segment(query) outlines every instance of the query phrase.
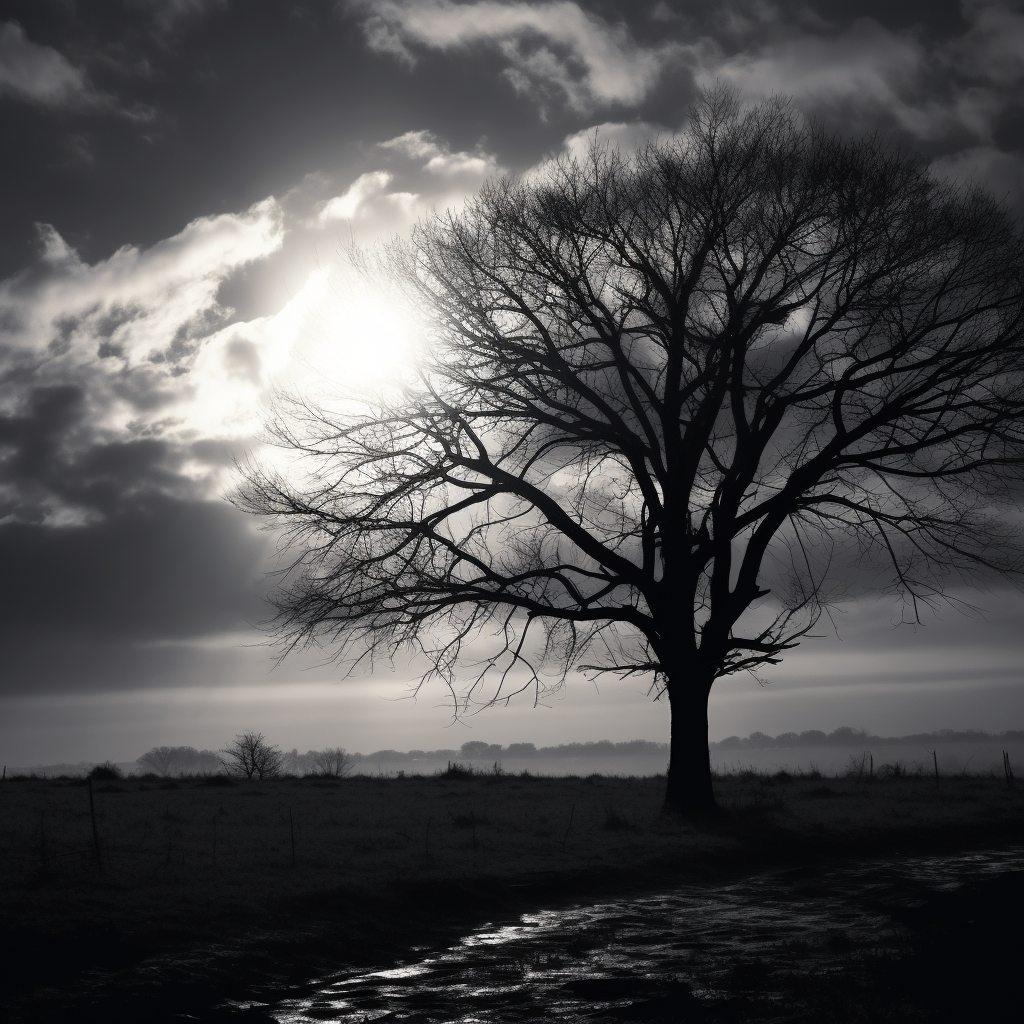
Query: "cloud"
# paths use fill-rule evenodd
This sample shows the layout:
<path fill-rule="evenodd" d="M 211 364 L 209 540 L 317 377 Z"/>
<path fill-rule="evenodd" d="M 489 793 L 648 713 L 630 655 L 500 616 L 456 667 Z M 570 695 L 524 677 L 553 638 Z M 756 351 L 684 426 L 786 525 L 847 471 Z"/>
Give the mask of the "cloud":
<path fill-rule="evenodd" d="M 4 344 L 26 358 L 49 363 L 66 358 L 111 358 L 128 368 L 148 363 L 179 367 L 194 350 L 196 341 L 211 333 L 230 312 L 218 306 L 215 294 L 225 278 L 247 263 L 266 257 L 280 246 L 283 230 L 277 201 L 269 198 L 253 205 L 246 213 L 197 218 L 176 235 L 144 250 L 124 245 L 106 260 L 87 265 L 51 225 L 38 225 L 42 254 L 35 264 L 0 284 L 0 322 L 4 323 Z"/>
<path fill-rule="evenodd" d="M 225 668 L 201 659 L 195 645 L 217 643 L 227 661 L 245 660 L 239 647 L 261 642 L 250 624 L 265 619 L 268 610 L 261 597 L 269 555 L 268 542 L 241 513 L 220 502 L 148 495 L 106 519 L 57 530 L 44 524 L 0 523 L 0 561 L 4 566 L 4 586 L 0 595 L 0 642 L 5 652 L 0 694 L 142 689 L 162 681 L 168 685 L 222 676 Z M 270 665 L 247 666 L 265 673 Z"/>
<path fill-rule="evenodd" d="M 585 160 L 595 142 L 617 149 L 625 155 L 632 155 L 644 145 L 660 137 L 671 135 L 665 128 L 644 121 L 630 122 L 606 122 L 572 133 L 564 138 L 558 150 L 547 154 L 524 173 L 527 179 L 544 179 L 555 171 L 557 161 L 566 158 L 579 161 Z"/>
<path fill-rule="evenodd" d="M 938 101 L 908 102 L 904 95 L 915 90 L 929 60 L 923 45 L 912 37 L 892 32 L 868 18 L 859 18 L 843 32 L 826 35 L 799 33 L 752 48 L 705 66 L 697 80 L 707 88 L 722 80 L 737 86 L 746 96 L 757 97 L 785 93 L 806 110 L 852 104 L 860 111 L 885 112 L 918 137 L 932 137 L 947 129 L 956 114 Z"/>
<path fill-rule="evenodd" d="M 335 197 L 326 202 L 318 216 L 319 226 L 324 226 L 333 221 L 355 219 L 361 213 L 365 214 L 368 207 L 374 199 L 386 194 L 386 190 L 393 176 L 385 171 L 372 171 L 360 175 L 347 190 L 344 194 Z"/>
<path fill-rule="evenodd" d="M 223 436 L 232 407 L 224 400 L 246 357 L 224 332 L 232 312 L 217 301 L 219 286 L 240 268 L 277 250 L 283 234 L 279 204 L 268 198 L 242 213 L 196 219 L 174 236 L 145 249 L 127 246 L 95 264 L 86 264 L 52 226 L 40 226 L 41 255 L 34 264 L 0 284 L 0 521 L 39 522 L 54 526 L 84 523 L 115 514 L 139 493 L 193 494 L 202 457 L 187 447 L 197 439 L 197 419 L 206 414 L 203 437 Z M 231 357 L 219 366 L 219 378 L 207 364 L 206 407 L 195 400 L 201 388 L 189 375 L 203 346 L 219 341 Z M 250 385 L 248 392 L 251 428 L 258 394 Z M 224 395 L 216 397 L 217 383 L 224 383 Z"/>
<path fill-rule="evenodd" d="M 1024 217 L 1024 156 L 1018 153 L 1008 153 L 990 146 L 968 148 L 933 161 L 932 170 L 937 176 L 982 184 L 1013 211 L 1019 217 Z"/>
<path fill-rule="evenodd" d="M 76 528 L 54 529 L 38 524 L 10 523 L 0 529 L 0 557 L 5 567 L 5 586 L 0 594 L 0 617 L 4 632 L 50 630 L 59 621 L 63 637 L 112 638 L 141 640 L 206 635 L 243 627 L 247 617 L 260 617 L 261 607 L 256 585 L 263 573 L 268 544 L 242 516 L 226 504 L 151 496 L 114 516 Z"/>
<path fill-rule="evenodd" d="M 21 98 L 49 105 L 61 105 L 87 98 L 89 91 L 83 73 L 73 66 L 56 50 L 51 47 L 38 45 L 29 41 L 19 23 L 10 21 L 0 24 L 0 93 L 11 93 Z"/>
<path fill-rule="evenodd" d="M 487 179 L 503 172 L 496 155 L 479 145 L 472 151 L 453 151 L 448 143 L 428 130 L 413 130 L 379 143 L 376 148 L 393 167 L 362 172 L 342 193 L 322 202 L 318 213 L 308 226 L 322 228 L 338 223 L 346 224 L 356 242 L 369 243 L 383 236 L 408 229 L 418 217 L 429 214 L 432 209 L 458 207 Z"/>
<path fill-rule="evenodd" d="M 222 636 L 264 616 L 258 587 L 269 552 L 250 521 L 221 500 L 232 436 L 250 437 L 258 422 L 280 336 L 260 321 L 235 325 L 217 297 L 221 284 L 240 269 L 279 250 L 284 231 L 280 206 L 269 198 L 241 213 L 199 218 L 173 236 L 144 249 L 127 245 L 106 259 L 89 264 L 50 226 L 40 228 L 41 254 L 34 264 L 0 284 L 0 559 L 6 579 L 0 599 L 0 640 L 5 650 L 5 687 L 21 691 L 101 684 L 104 671 L 117 687 L 134 685 L 159 668 L 160 657 L 139 646 L 172 638 Z"/>
<path fill-rule="evenodd" d="M 169 31 L 177 27 L 179 23 L 196 20 L 203 17 L 211 10 L 222 10 L 227 7 L 227 0 L 136 0 L 136 2 L 152 8 L 157 26 L 164 31 Z"/>
<path fill-rule="evenodd" d="M 399 57 L 411 66 L 416 61 L 411 47 L 420 46 L 444 51 L 489 45 L 499 51 L 507 65 L 504 74 L 518 92 L 542 101 L 559 94 L 574 110 L 583 111 L 608 104 L 636 105 L 646 97 L 669 61 L 678 60 L 687 49 L 676 42 L 646 48 L 635 41 L 624 24 L 613 25 L 597 15 L 583 11 L 577 3 L 560 0 L 544 3 L 481 1 L 462 5 L 445 0 L 353 0 L 350 7 L 365 13 L 363 25 L 368 44 L 374 50 Z"/>
<path fill-rule="evenodd" d="M 445 178 L 466 177 L 478 184 L 488 177 L 495 175 L 499 170 L 496 156 L 479 147 L 472 153 L 466 151 L 452 152 L 449 145 L 428 130 L 409 131 L 402 135 L 379 144 L 380 148 L 393 151 L 413 161 L 425 160 L 421 168 L 430 174 Z"/>
<path fill-rule="evenodd" d="M 999 3 L 964 3 L 964 14 L 973 23 L 962 39 L 951 42 L 947 51 L 952 64 L 960 71 L 1000 86 L 1011 86 L 1024 78 L 1024 15 Z"/>
<path fill-rule="evenodd" d="M 964 4 L 964 15 L 970 26 L 962 35 L 931 38 L 917 28 L 893 30 L 868 17 L 859 17 L 841 28 L 815 17 L 803 16 L 796 27 L 778 17 L 777 9 L 764 6 L 757 21 L 735 16 L 730 21 L 736 51 L 725 56 L 722 39 L 706 35 L 697 40 L 693 49 L 701 55 L 697 83 L 707 88 L 722 80 L 731 83 L 752 99 L 775 94 L 789 96 L 802 109 L 869 130 L 885 122 L 894 123 L 919 140 L 931 142 L 953 140 L 991 142 L 996 119 L 1015 99 L 1009 87 L 1024 77 L 1024 16 L 996 3 Z"/>
<path fill-rule="evenodd" d="M 585 157 L 595 141 L 617 148 L 626 153 L 634 151 L 666 133 L 665 128 L 642 121 L 628 123 L 620 122 L 606 122 L 571 134 L 563 140 L 562 149 L 566 155 L 579 159 Z"/>

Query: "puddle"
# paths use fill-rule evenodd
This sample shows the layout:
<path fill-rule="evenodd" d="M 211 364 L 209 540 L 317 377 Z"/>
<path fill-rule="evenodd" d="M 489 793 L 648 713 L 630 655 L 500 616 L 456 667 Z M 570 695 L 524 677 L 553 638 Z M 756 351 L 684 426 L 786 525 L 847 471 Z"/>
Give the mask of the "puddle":
<path fill-rule="evenodd" d="M 834 982 L 855 995 L 878 986 L 878 971 L 891 971 L 912 953 L 907 922 L 915 913 L 963 887 L 1024 870 L 1024 847 L 951 856 L 862 861 L 777 871 L 717 885 L 681 886 L 666 892 L 527 914 L 515 921 L 486 924 L 445 949 L 419 950 L 405 962 L 372 971 L 343 970 L 305 986 L 303 995 L 263 1005 L 266 1012 L 281 1024 L 389 1021 L 499 1024 L 557 1018 L 568 1020 L 804 1020 L 815 995 Z"/>

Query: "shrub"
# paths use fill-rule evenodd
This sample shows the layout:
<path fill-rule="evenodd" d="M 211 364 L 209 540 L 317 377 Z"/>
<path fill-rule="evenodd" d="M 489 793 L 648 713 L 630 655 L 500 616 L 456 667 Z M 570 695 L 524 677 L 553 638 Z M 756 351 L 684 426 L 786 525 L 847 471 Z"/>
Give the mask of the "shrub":
<path fill-rule="evenodd" d="M 897 758 L 892 764 L 888 763 L 882 765 L 878 768 L 877 773 L 880 777 L 887 778 L 906 778 L 909 774 L 906 764 Z"/>
<path fill-rule="evenodd" d="M 871 755 L 866 751 L 858 756 L 850 754 L 845 774 L 849 778 L 854 778 L 858 781 L 863 781 L 871 775 Z"/>
<path fill-rule="evenodd" d="M 331 747 L 323 750 L 311 750 L 305 755 L 313 769 L 311 773 L 324 777 L 332 777 L 339 778 L 348 775 L 353 769 L 352 760 L 343 748 L 337 747 Z"/>
<path fill-rule="evenodd" d="M 117 766 L 108 761 L 103 764 L 94 766 L 87 774 L 86 778 L 95 781 L 111 781 L 123 779 L 124 775 L 123 771 Z"/>

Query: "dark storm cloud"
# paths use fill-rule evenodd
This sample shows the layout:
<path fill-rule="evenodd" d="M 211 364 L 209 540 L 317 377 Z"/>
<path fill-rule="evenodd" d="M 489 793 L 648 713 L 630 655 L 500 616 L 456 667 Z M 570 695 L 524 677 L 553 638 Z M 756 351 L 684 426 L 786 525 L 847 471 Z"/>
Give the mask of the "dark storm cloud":
<path fill-rule="evenodd" d="M 44 632 L 52 645 L 76 638 L 123 641 L 197 638 L 239 629 L 262 613 L 255 592 L 263 571 L 266 545 L 227 504 L 181 500 L 148 494 L 126 503 L 114 514 L 83 526 L 54 529 L 38 524 L 10 522 L 0 527 L 0 558 L 5 568 L 0 613 L 7 639 Z"/>
<path fill-rule="evenodd" d="M 432 130 L 458 150 L 470 150 L 484 135 L 505 166 L 521 170 L 570 134 L 598 121 L 639 119 L 678 128 L 697 84 L 724 79 L 748 88 L 793 92 L 810 109 L 848 127 L 890 126 L 939 156 L 968 149 L 955 168 L 984 174 L 996 155 L 1019 152 L 1019 12 L 1009 4 L 775 3 L 496 2 L 360 0 L 284 4 L 274 1 L 77 4 L 59 0 L 9 0 L 4 13 L 34 47 L 51 52 L 112 102 L 105 108 L 47 110 L 9 97 L 0 101 L 7 152 L 0 174 L 0 189 L 11 199 L 0 207 L 0 275 L 10 274 L 28 262 L 35 220 L 53 224 L 85 259 L 95 262 L 127 242 L 145 246 L 173 234 L 194 217 L 246 207 L 270 194 L 282 196 L 311 172 L 343 176 L 376 143 L 411 130 Z"/>
<path fill-rule="evenodd" d="M 40 259 L 0 285 L 0 552 L 4 586 L 0 594 L 0 639 L 5 653 L 1 689 L 10 694 L 98 686 L 108 689 L 188 678 L 191 645 L 243 629 L 264 614 L 257 592 L 266 565 L 267 547 L 242 517 L 219 499 L 235 438 L 216 435 L 231 407 L 223 383 L 240 373 L 251 383 L 243 404 L 255 405 L 257 358 L 244 350 L 245 339 L 214 340 L 231 312 L 216 300 L 221 282 L 239 266 L 274 251 L 280 242 L 279 211 L 271 201 L 242 214 L 200 219 L 146 250 L 123 247 L 107 260 L 88 265 L 52 228 L 43 227 Z M 208 358 L 202 380 L 190 373 L 203 347 L 224 360 Z"/>
<path fill-rule="evenodd" d="M 243 641 L 231 638 L 267 613 L 258 595 L 267 557 L 266 543 L 226 504 L 171 499 L 150 494 L 125 503 L 115 515 L 80 526 L 57 529 L 37 524 L 11 522 L 0 526 L 0 562 L 4 567 L 4 585 L 0 593 L 0 642 L 5 650 L 0 695 L 96 689 L 105 690 L 196 682 L 188 672 L 206 638 L 218 638 L 230 649 Z"/>
<path fill-rule="evenodd" d="M 195 491 L 195 484 L 181 475 L 182 453 L 166 441 L 155 438 L 97 442 L 89 425 L 86 392 L 80 385 L 66 384 L 33 388 L 21 408 L 8 417 L 0 416 L 0 522 L 44 523 L 57 506 L 86 519 L 122 515 L 138 495 Z"/>
<path fill-rule="evenodd" d="M 3 586 L 0 590 L 0 639 L 4 652 L 2 693 L 37 692 L 98 685 L 106 689 L 155 682 L 143 669 L 147 663 L 166 672 L 189 656 L 186 649 L 147 653 L 146 644 L 175 639 L 199 640 L 242 629 L 265 613 L 257 593 L 266 568 L 267 545 L 241 516 L 223 502 L 208 500 L 205 486 L 184 471 L 190 460 L 209 466 L 227 461 L 223 446 L 211 441 L 188 445 L 155 437 L 104 441 L 94 422 L 86 389 L 77 384 L 32 387 L 19 408 L 0 418 L 0 563 L 3 567 Z"/>
<path fill-rule="evenodd" d="M 393 63 L 367 49 L 359 23 L 338 10 L 333 0 L 285 4 L 272 0 L 177 6 L 180 15 L 165 30 L 160 16 L 167 6 L 157 3 L 76 4 L 55 0 L 6 3 L 5 13 L 38 46 L 49 46 L 85 72 L 96 89 L 115 98 L 117 110 L 140 110 L 135 120 L 106 110 L 52 110 L 0 97 L 0 119 L 6 144 L 0 171 L 0 278 L 14 273 L 29 261 L 35 241 L 34 222 L 52 223 L 88 263 L 104 259 L 125 243 L 146 247 L 172 235 L 196 217 L 245 208 L 270 195 L 282 196 L 312 172 L 341 177 L 374 144 L 414 128 L 430 127 L 459 149 L 468 149 L 497 126 L 513 137 L 534 133 L 535 111 L 522 105 L 501 80 L 483 72 L 486 61 L 459 65 L 443 59 L 425 63 L 429 84 L 394 73 Z"/>

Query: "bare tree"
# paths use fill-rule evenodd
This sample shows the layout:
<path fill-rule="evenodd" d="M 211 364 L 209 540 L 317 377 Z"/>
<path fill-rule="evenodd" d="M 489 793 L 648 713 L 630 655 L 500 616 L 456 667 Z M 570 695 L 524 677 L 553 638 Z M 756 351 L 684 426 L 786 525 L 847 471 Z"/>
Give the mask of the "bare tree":
<path fill-rule="evenodd" d="M 353 768 L 353 763 L 343 748 L 337 747 L 332 747 L 322 750 L 309 750 L 306 756 L 315 773 L 327 776 L 343 777 L 349 774 Z"/>
<path fill-rule="evenodd" d="M 261 780 L 276 778 L 282 773 L 283 756 L 276 746 L 269 744 L 262 733 L 248 731 L 239 735 L 222 752 L 221 762 L 228 773 L 235 776 Z"/>
<path fill-rule="evenodd" d="M 351 664 L 408 649 L 425 653 L 462 707 L 503 700 L 521 688 L 557 687 L 570 669 L 649 676 L 672 710 L 666 807 L 696 814 L 715 810 L 707 741 L 707 699 L 717 678 L 775 663 L 811 629 L 838 580 L 894 591 L 911 613 L 966 579 L 1017 572 L 1012 531 L 1024 449 L 1022 364 L 1024 244 L 1004 209 L 980 190 L 937 181 L 922 163 L 876 138 L 847 142 L 803 121 L 778 99 L 744 110 L 730 93 L 718 90 L 696 103 L 687 132 L 628 155 L 595 144 L 584 159 L 564 158 L 531 177 L 490 181 L 462 212 L 438 215 L 375 255 L 355 255 L 367 273 L 390 283 L 420 317 L 423 355 L 413 380 L 370 403 L 333 412 L 295 398 L 283 401 L 272 426 L 277 442 L 303 456 L 301 481 L 251 466 L 238 503 L 284 528 L 295 558 L 276 598 L 281 641 L 289 645 L 327 641 Z"/>

